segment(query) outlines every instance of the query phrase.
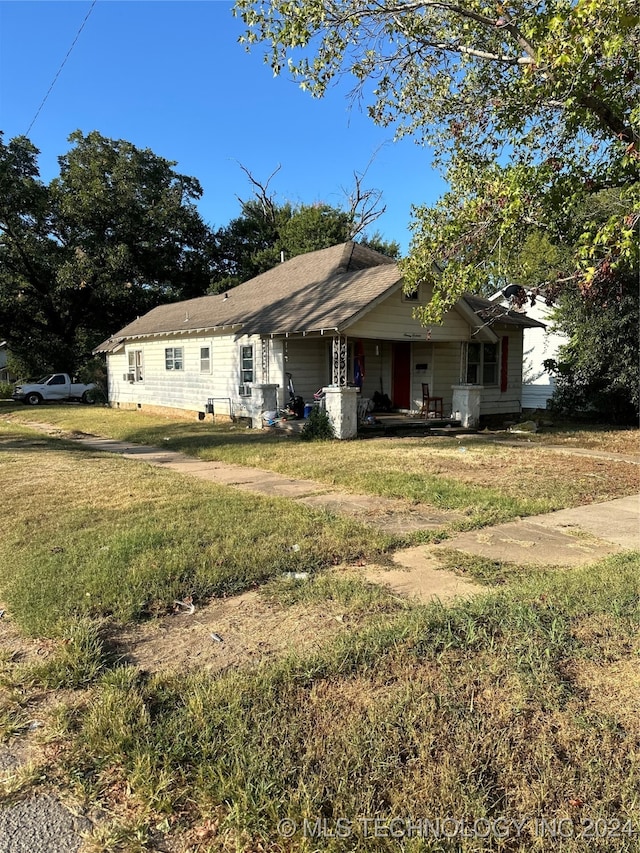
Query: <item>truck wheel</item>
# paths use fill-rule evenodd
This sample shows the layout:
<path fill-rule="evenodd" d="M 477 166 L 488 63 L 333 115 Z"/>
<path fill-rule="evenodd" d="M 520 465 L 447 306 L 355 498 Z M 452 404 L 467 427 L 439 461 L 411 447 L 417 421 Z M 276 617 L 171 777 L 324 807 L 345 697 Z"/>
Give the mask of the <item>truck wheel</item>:
<path fill-rule="evenodd" d="M 86 391 L 82 394 L 81 401 L 84 404 L 90 405 L 95 403 L 95 397 L 90 391 Z"/>
<path fill-rule="evenodd" d="M 39 393 L 35 392 L 30 392 L 32 393 L 27 394 L 25 398 L 25 403 L 32 406 L 39 405 L 42 401 L 42 397 Z"/>

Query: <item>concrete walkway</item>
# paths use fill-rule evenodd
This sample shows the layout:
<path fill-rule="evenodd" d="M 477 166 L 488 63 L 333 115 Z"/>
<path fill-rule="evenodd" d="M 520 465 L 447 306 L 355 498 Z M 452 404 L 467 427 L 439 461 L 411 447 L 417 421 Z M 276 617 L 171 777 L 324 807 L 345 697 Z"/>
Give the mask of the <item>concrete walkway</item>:
<path fill-rule="evenodd" d="M 90 449 L 115 453 L 125 458 L 140 461 L 209 482 L 233 487 L 245 491 L 294 500 L 313 508 L 339 514 L 349 515 L 388 533 L 401 535 L 418 531 L 442 528 L 462 517 L 459 513 L 427 507 L 408 507 L 404 501 L 369 495 L 349 494 L 312 480 L 294 479 L 271 471 L 215 461 L 205 461 L 179 452 L 97 437 L 81 437 L 74 440 Z"/>
<path fill-rule="evenodd" d="M 437 545 L 430 544 L 402 550 L 395 554 L 393 570 L 371 567 L 365 574 L 370 581 L 387 585 L 399 594 L 424 600 L 441 599 L 472 595 L 486 589 L 441 569 L 440 552 L 446 548 L 503 562 L 536 565 L 573 566 L 587 564 L 623 550 L 640 550 L 640 494 L 615 500 L 512 521 L 489 528 L 458 534 Z M 207 462 L 178 452 L 96 437 L 83 437 L 74 439 L 89 449 L 110 452 L 210 482 L 256 493 L 288 498 L 315 508 L 348 515 L 384 531 L 399 534 L 443 528 L 461 518 L 460 514 L 424 507 L 407 507 L 406 502 L 376 496 L 348 494 L 311 480 L 294 479 L 269 471 L 220 462 Z"/>

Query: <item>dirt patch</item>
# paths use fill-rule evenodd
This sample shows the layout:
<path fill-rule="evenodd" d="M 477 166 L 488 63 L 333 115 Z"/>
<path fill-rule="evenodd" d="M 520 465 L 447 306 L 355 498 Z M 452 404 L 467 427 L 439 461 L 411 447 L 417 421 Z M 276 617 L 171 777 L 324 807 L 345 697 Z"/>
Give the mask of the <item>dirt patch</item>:
<path fill-rule="evenodd" d="M 526 445 L 522 449 L 474 443 L 475 437 L 471 437 L 468 442 L 458 448 L 457 454 L 441 453 L 432 460 L 425 460 L 425 468 L 428 472 L 469 484 L 496 488 L 512 497 L 544 498 L 550 495 L 561 495 L 565 505 L 586 504 L 636 492 L 640 485 L 640 472 L 637 466 L 624 461 L 570 455 L 541 447 Z"/>
<path fill-rule="evenodd" d="M 0 603 L 0 651 L 4 662 L 26 664 L 40 661 L 50 654 L 55 644 L 52 640 L 25 637 L 21 632 L 7 613 L 5 605 Z"/>
<path fill-rule="evenodd" d="M 368 567 L 365 576 L 369 582 L 383 585 L 400 596 L 426 603 L 436 600 L 446 602 L 458 598 L 466 598 L 487 591 L 484 587 L 462 578 L 453 572 L 442 569 L 440 560 L 429 552 L 429 546 L 419 546 L 400 551 L 393 557 L 394 567 L 388 569 L 374 566 Z"/>
<path fill-rule="evenodd" d="M 124 660 L 150 672 L 187 670 L 196 668 L 210 672 L 217 672 L 232 667 L 255 664 L 296 651 L 313 648 L 323 641 L 352 629 L 356 623 L 341 612 L 338 605 L 328 602 L 322 606 L 294 605 L 287 607 L 267 600 L 257 592 L 252 591 L 232 598 L 216 601 L 204 607 L 198 607 L 192 615 L 180 607 L 180 612 L 140 626 L 123 628 L 112 634 L 111 641 Z"/>

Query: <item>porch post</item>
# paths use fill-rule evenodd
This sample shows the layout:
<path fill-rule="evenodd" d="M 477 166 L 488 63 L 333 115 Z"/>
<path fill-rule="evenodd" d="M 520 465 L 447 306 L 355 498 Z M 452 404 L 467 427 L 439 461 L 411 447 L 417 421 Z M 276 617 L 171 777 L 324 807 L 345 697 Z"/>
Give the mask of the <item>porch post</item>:
<path fill-rule="evenodd" d="M 453 394 L 452 401 L 453 417 L 460 420 L 463 428 L 474 428 L 478 426 L 480 415 L 480 409 L 483 386 L 466 384 L 452 386 Z"/>
<path fill-rule="evenodd" d="M 347 357 L 348 349 L 346 336 L 337 335 L 332 338 L 332 385 L 342 388 L 346 387 L 348 379 L 347 376 Z"/>
<path fill-rule="evenodd" d="M 356 437 L 358 420 L 357 413 L 358 389 L 354 387 L 343 387 L 330 386 L 323 388 L 326 412 L 333 427 L 335 437 L 339 439 L 351 439 Z"/>
<path fill-rule="evenodd" d="M 251 417 L 252 427 L 259 429 L 263 427 L 262 416 L 263 412 L 268 411 L 272 411 L 277 409 L 277 393 L 278 385 L 272 384 L 254 384 L 251 388 L 251 395 L 250 402 L 247 406 Z"/>

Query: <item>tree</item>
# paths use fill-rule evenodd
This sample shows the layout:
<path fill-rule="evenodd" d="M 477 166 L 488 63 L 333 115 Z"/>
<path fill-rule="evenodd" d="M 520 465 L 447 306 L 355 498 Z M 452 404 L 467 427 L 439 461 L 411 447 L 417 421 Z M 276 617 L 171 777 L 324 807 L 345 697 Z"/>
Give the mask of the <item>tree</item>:
<path fill-rule="evenodd" d="M 369 237 L 365 229 L 385 211 L 380 206 L 380 192 L 376 190 L 364 190 L 362 183 L 363 175 L 355 173 L 355 185 L 348 197 L 350 209 L 346 210 L 325 203 L 292 205 L 288 201 L 280 205 L 268 188 L 277 168 L 264 184 L 256 179 L 245 167 L 241 167 L 251 182 L 255 197 L 246 201 L 240 199 L 241 215 L 216 232 L 218 259 L 217 274 L 211 288 L 211 292 L 221 292 L 276 266 L 283 257 L 288 258 L 334 245 L 354 239 L 392 258 L 399 258 L 399 244 L 385 240 L 377 231 Z"/>
<path fill-rule="evenodd" d="M 556 389 L 552 402 L 553 409 L 567 414 L 586 413 L 611 422 L 638 424 L 640 405 L 640 353 L 639 334 L 640 301 L 637 277 L 618 276 L 616 296 L 605 302 L 581 299 L 575 288 L 565 290 L 560 298 L 557 310 L 557 326 L 568 335 L 569 341 L 560 351 L 558 358 L 545 363 L 545 367 L 556 376 Z"/>
<path fill-rule="evenodd" d="M 60 174 L 47 186 L 39 179 L 36 148 L 24 136 L 5 143 L 0 136 L 0 326 L 24 372 L 33 373 L 50 369 L 74 371 L 97 343 L 120 326 L 159 303 L 201 294 L 209 287 L 214 246 L 212 235 L 192 203 L 203 193 L 197 180 L 174 172 L 173 163 L 123 140 L 109 140 L 95 131 L 85 136 L 78 131 L 69 138 L 75 147 L 59 158 Z"/>
<path fill-rule="evenodd" d="M 640 76 L 638 66 L 640 27 L 635 0 L 518 0 L 490 3 L 485 0 L 307 0 L 301 2 L 236 0 L 235 10 L 248 27 L 242 39 L 248 47 L 262 41 L 269 45 L 265 59 L 277 75 L 287 68 L 316 98 L 324 95 L 333 79 L 348 73 L 355 79 L 354 95 L 368 100 L 369 115 L 380 125 L 396 123 L 398 134 L 411 133 L 434 148 L 436 164 L 444 167 L 451 189 L 436 206 L 414 210 L 414 235 L 405 271 L 409 289 L 422 279 L 432 281 L 435 297 L 422 313 L 425 322 L 437 322 L 463 290 L 477 290 L 499 278 L 504 264 L 532 230 L 545 230 L 557 244 L 586 196 L 605 187 L 619 187 L 622 204 L 606 222 L 587 226 L 553 283 L 558 287 L 574 284 L 586 295 L 623 269 L 638 268 Z"/>
<path fill-rule="evenodd" d="M 547 361 L 546 368 L 558 377 L 552 406 L 558 411 L 569 414 L 586 413 L 617 422 L 637 422 L 640 403 L 640 296 L 637 271 L 619 269 L 591 290 L 590 299 L 583 299 L 576 283 L 568 283 L 558 295 L 554 312 L 554 326 L 567 335 L 568 343 L 561 349 L 557 359 Z M 620 203 L 619 193 L 608 190 L 592 195 L 584 209 L 578 210 L 572 228 L 567 230 L 564 246 L 553 245 L 544 232 L 531 233 L 509 269 L 509 279 L 530 293 L 533 299 L 547 299 L 547 295 L 538 283 L 554 278 L 554 269 L 561 268 L 572 249 L 571 241 L 576 242 L 589 223 L 607 222 Z"/>

